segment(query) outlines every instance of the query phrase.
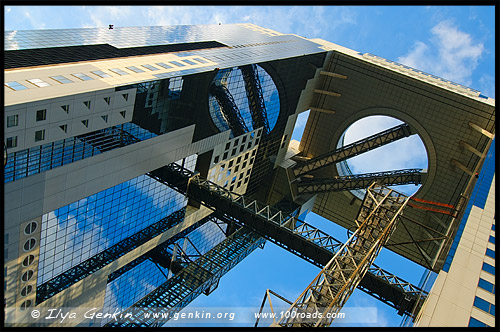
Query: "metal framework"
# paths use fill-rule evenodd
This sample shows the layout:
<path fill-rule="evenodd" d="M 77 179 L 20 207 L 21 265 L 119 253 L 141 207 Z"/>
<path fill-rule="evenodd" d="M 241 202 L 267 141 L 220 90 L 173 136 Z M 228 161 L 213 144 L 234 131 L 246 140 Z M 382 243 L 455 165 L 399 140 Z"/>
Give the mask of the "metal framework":
<path fill-rule="evenodd" d="M 264 133 L 266 134 L 270 132 L 270 129 L 267 117 L 266 107 L 265 106 L 263 94 L 260 82 L 256 68 L 256 65 L 252 64 L 253 65 L 248 65 L 239 67 L 243 75 L 245 86 L 246 93 L 249 103 L 251 113 L 252 117 L 253 127 L 254 128 L 264 127 Z"/>
<path fill-rule="evenodd" d="M 37 287 L 36 302 L 37 305 L 95 272 L 122 256 L 183 221 L 185 214 L 185 207 L 168 216 L 110 247 L 95 255 L 46 282 Z M 167 240 L 163 245 L 167 245 L 176 241 L 209 220 L 211 217 L 206 217 Z M 140 262 L 131 263 L 116 271 L 108 277 L 108 282 L 116 278 L 139 263 Z"/>
<path fill-rule="evenodd" d="M 238 136 L 245 133 L 249 131 L 247 127 L 231 94 L 228 90 L 224 85 L 212 84 L 209 89 L 209 93 L 214 96 L 218 103 L 220 107 L 222 113 L 224 117 L 227 121 L 230 128 L 233 132 L 234 136 Z"/>
<path fill-rule="evenodd" d="M 105 326 L 113 326 L 142 327 L 151 326 L 167 320 L 215 283 L 226 273 L 259 246 L 263 245 L 264 240 L 255 233 L 245 228 L 240 228 L 204 255 L 189 264 L 178 273 L 140 300 L 126 311 L 132 315 L 124 317 L 119 321 L 111 321 Z M 154 312 L 165 314 L 165 318 L 156 317 L 152 315 L 148 318 L 143 314 L 154 311 L 153 309 L 160 309 Z"/>
<path fill-rule="evenodd" d="M 342 176 L 338 176 L 334 178 L 323 178 L 307 181 L 298 181 L 297 188 L 298 194 L 312 194 L 324 192 L 339 191 L 345 190 L 362 189 L 369 187 L 371 183 L 375 182 L 388 186 L 406 184 L 421 184 L 426 173 L 421 170 L 423 169 L 404 169 L 389 171 Z"/>
<path fill-rule="evenodd" d="M 154 178 L 201 202 L 215 211 L 214 215 L 219 219 L 248 227 L 270 241 L 321 268 L 325 266 L 338 250 L 342 247 L 343 243 L 318 229 L 298 219 L 296 212 L 286 214 L 272 207 L 267 206 L 255 200 L 233 193 L 222 187 L 201 178 L 196 174 L 176 164 L 171 164 L 150 173 Z M 360 289 L 365 290 L 372 286 L 367 293 L 374 296 L 399 310 L 405 305 L 401 302 L 401 298 L 410 297 L 414 303 L 418 303 L 415 294 L 407 291 L 406 282 L 388 273 L 383 274 L 386 278 L 368 272 L 366 276 L 365 288 Z M 388 280 L 399 280 L 388 287 L 377 287 Z M 387 292 L 398 292 L 397 296 Z M 413 285 L 413 289 L 419 289 Z M 412 314 L 406 310 L 405 313 Z"/>
<path fill-rule="evenodd" d="M 313 281 L 292 305 L 276 325 L 281 326 L 295 326 L 308 327 L 329 326 L 354 290 L 361 281 L 394 229 L 397 221 L 409 198 L 404 195 L 387 188 L 379 186 L 374 183 L 367 190 L 363 204 L 356 220 L 359 227 L 339 250 Z M 319 314 L 316 319 L 312 314 Z"/>
<path fill-rule="evenodd" d="M 298 163 L 293 170 L 295 177 L 299 177 L 306 174 L 310 173 L 322 168 L 339 162 L 353 157 L 376 148 L 412 135 L 412 132 L 408 124 L 402 124 L 386 130 L 360 140 L 330 152 L 321 155 L 307 161 Z"/>

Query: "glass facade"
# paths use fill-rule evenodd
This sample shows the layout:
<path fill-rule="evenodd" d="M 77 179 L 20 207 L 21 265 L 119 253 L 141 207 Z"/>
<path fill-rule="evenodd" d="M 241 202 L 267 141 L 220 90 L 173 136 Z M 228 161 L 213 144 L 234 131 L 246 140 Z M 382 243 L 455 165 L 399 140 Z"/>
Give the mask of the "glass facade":
<path fill-rule="evenodd" d="M 39 264 L 38 284 L 43 283 L 94 255 L 104 250 L 185 206 L 188 202 L 186 197 L 145 174 L 48 213 L 42 216 L 42 223 Z M 193 170 L 196 162 L 196 154 L 185 160 L 185 166 Z"/>
<path fill-rule="evenodd" d="M 495 171 L 495 140 L 494 138 L 485 159 L 483 166 L 476 183 L 460 223 L 458 229 L 443 267 L 443 271 L 448 272 L 461 237 L 471 210 L 473 205 L 483 209 L 492 183 Z M 493 242 L 494 244 L 494 237 Z"/>
<path fill-rule="evenodd" d="M 127 123 L 122 125 L 111 127 L 86 134 L 53 142 L 8 154 L 7 162 L 4 173 L 4 179 L 5 183 L 17 180 L 31 175 L 36 174 L 83 159 L 111 150 L 145 140 L 156 136 L 156 135 L 132 123 Z"/>
<path fill-rule="evenodd" d="M 270 75 L 261 67 L 257 65 L 246 66 L 257 78 L 258 84 L 251 84 L 253 77 L 251 78 L 244 74 L 240 68 L 234 68 L 219 70 L 211 84 L 209 99 L 209 108 L 212 119 L 214 123 L 220 131 L 231 129 L 233 133 L 233 137 L 243 133 L 251 131 L 260 127 L 260 123 L 266 123 L 268 127 L 269 131 L 273 129 L 277 121 L 280 109 L 280 105 L 278 91 Z M 252 91 L 248 86 L 258 86 L 257 91 Z M 259 110 L 255 109 L 258 107 L 262 108 Z"/>

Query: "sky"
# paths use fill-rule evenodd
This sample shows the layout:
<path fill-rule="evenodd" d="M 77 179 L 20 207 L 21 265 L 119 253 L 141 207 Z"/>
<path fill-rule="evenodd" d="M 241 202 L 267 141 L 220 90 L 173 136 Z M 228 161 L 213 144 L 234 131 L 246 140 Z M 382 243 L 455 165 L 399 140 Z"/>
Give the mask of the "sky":
<path fill-rule="evenodd" d="M 92 27 L 157 25 L 252 23 L 284 33 L 291 33 L 310 38 L 321 38 L 360 52 L 368 52 L 424 71 L 480 91 L 484 95 L 495 98 L 495 53 L 494 42 L 495 8 L 491 6 L 300 6 L 233 6 L 225 7 L 203 6 L 160 7 L 50 6 L 5 6 L 5 30 L 51 29 Z M 260 307 L 266 288 L 271 289 L 293 302 L 318 273 L 319 269 L 271 243 L 267 243 L 263 250 L 258 249 L 223 277 L 218 288 L 209 296 L 202 295 L 192 302 L 191 307 Z M 417 135 L 378 149 L 376 156 L 366 154 L 348 161 L 353 172 L 369 172 L 399 168 L 426 168 L 426 153 Z M 347 303 L 347 307 L 377 308 L 376 320 L 365 324 L 373 326 L 399 326 L 401 319 L 395 310 L 356 289 Z M 424 269 L 384 249 L 376 260 L 378 265 L 417 285 Z M 347 239 L 346 231 L 319 216 L 309 214 L 307 221 L 343 241 Z M 352 141 L 368 136 L 366 125 L 362 123 L 351 126 L 346 139 Z M 376 132 L 396 125 L 395 119 L 378 118 L 370 121 Z M 294 138 L 299 138 L 306 122 L 306 116 L 301 116 L 297 122 Z M 364 326 L 362 317 L 356 317 L 354 325 Z M 389 160 L 389 163 L 372 163 L 373 158 Z"/>

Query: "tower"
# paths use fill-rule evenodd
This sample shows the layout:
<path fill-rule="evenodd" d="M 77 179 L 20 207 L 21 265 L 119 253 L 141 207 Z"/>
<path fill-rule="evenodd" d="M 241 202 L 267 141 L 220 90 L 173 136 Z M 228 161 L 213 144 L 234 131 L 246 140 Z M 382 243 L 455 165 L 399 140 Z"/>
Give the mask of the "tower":
<path fill-rule="evenodd" d="M 471 189 L 494 133 L 494 101 L 470 89 L 385 60 L 369 54 L 362 54 L 325 41 L 283 34 L 250 24 L 229 25 L 23 31 L 6 32 L 5 83 L 5 143 L 8 161 L 5 167 L 6 323 L 37 325 L 26 316 L 31 307 L 112 308 L 168 307 L 171 312 L 178 311 L 203 292 L 209 294 L 217 285 L 221 276 L 268 239 L 321 267 L 333 254 L 324 246 L 298 234 L 298 218 L 310 209 L 347 228 L 351 228 L 362 203 L 349 190 L 365 188 L 376 179 L 386 185 L 409 183 L 423 183 L 416 199 L 444 204 L 446 213 L 415 207 L 407 215 L 406 228 L 397 227 L 388 244 L 409 243 L 391 247 L 398 253 L 437 272 L 442 268 Z M 352 121 L 370 114 L 388 114 L 403 120 L 404 125 L 355 145 L 356 149 L 368 150 L 412 134 L 419 134 L 427 147 L 430 165 L 426 173 L 418 170 L 359 176 L 341 173 L 335 166 L 356 153 L 339 145 L 343 133 Z M 403 311 L 412 313 L 418 302 L 396 285 L 388 285 L 390 293 L 374 290 L 381 279 L 369 271 L 360 286 Z M 287 148 L 297 115 L 310 108 L 312 112 L 299 151 Z M 96 321 L 81 318 L 51 325 L 115 324 L 110 318 Z M 133 316 L 126 324 L 155 324 L 156 320 L 138 321 Z M 132 277 L 138 285 L 122 292 Z M 433 115 L 438 109 L 444 111 L 437 122 Z M 418 228 L 411 219 L 425 225 Z"/>

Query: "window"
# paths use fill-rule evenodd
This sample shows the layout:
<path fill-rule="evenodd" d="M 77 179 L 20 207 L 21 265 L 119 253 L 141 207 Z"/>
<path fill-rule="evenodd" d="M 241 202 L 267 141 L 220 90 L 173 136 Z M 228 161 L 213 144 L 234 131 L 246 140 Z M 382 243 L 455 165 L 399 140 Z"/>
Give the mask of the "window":
<path fill-rule="evenodd" d="M 145 71 L 134 66 L 128 66 L 130 67 L 125 67 L 125 68 L 130 70 L 136 73 L 140 73 Z"/>
<path fill-rule="evenodd" d="M 122 93 L 122 97 L 123 97 L 125 101 L 128 101 L 129 94 L 127 93 L 123 94 Z"/>
<path fill-rule="evenodd" d="M 22 265 L 25 267 L 26 267 L 32 264 L 35 258 L 35 256 L 33 255 L 28 255 L 23 261 Z"/>
<path fill-rule="evenodd" d="M 103 115 L 105 116 L 101 116 L 101 117 L 104 121 L 105 122 L 107 123 L 108 121 L 108 115 Z"/>
<path fill-rule="evenodd" d="M 65 124 L 63 125 L 61 125 L 59 126 L 61 130 L 65 132 L 66 134 L 67 132 L 67 125 Z"/>
<path fill-rule="evenodd" d="M 483 262 L 482 270 L 483 270 L 493 275 L 495 275 L 495 267 L 487 263 L 485 263 Z"/>
<path fill-rule="evenodd" d="M 91 101 L 85 101 L 83 102 L 85 106 L 89 109 L 91 108 Z"/>
<path fill-rule="evenodd" d="M 488 325 L 472 317 L 470 317 L 470 321 L 469 322 L 468 327 L 489 327 Z"/>
<path fill-rule="evenodd" d="M 174 64 L 176 66 L 182 67 L 186 65 L 184 64 L 183 64 L 177 61 L 170 61 L 170 63 Z"/>
<path fill-rule="evenodd" d="M 11 82 L 6 82 L 5 85 L 6 86 L 16 91 L 28 89 L 25 86 L 17 82 L 13 81 Z"/>
<path fill-rule="evenodd" d="M 98 71 L 92 71 L 92 73 L 102 78 L 105 78 L 110 77 L 112 76 L 100 70 L 96 70 Z"/>
<path fill-rule="evenodd" d="M 120 111 L 120 115 L 124 118 L 126 117 L 126 111 Z"/>
<path fill-rule="evenodd" d="M 196 63 L 190 60 L 181 60 L 184 62 L 191 65 L 196 65 Z"/>
<path fill-rule="evenodd" d="M 476 307 L 484 311 L 493 315 L 495 315 L 495 306 L 492 304 L 481 298 L 476 296 L 473 305 Z"/>
<path fill-rule="evenodd" d="M 30 294 L 32 291 L 32 285 L 28 285 L 24 287 L 21 291 L 21 296 L 23 296 L 23 297 Z"/>
<path fill-rule="evenodd" d="M 109 70 L 121 76 L 128 75 L 130 74 L 118 68 L 113 68 L 115 69 L 111 69 Z"/>
<path fill-rule="evenodd" d="M 495 244 L 495 237 L 494 236 L 490 236 L 489 238 L 489 242 L 491 242 L 491 243 Z"/>
<path fill-rule="evenodd" d="M 89 76 L 85 74 L 81 73 L 73 73 L 72 75 L 84 81 L 87 80 L 92 80 L 94 79 Z"/>
<path fill-rule="evenodd" d="M 28 300 L 24 301 L 21 305 L 20 310 L 23 311 L 27 310 L 25 309 L 31 306 L 32 301 L 31 300 Z"/>
<path fill-rule="evenodd" d="M 495 251 L 490 249 L 486 249 L 486 255 L 494 259 L 495 257 Z"/>
<path fill-rule="evenodd" d="M 168 69 L 173 68 L 173 67 L 166 64 L 162 62 L 158 63 L 155 63 L 158 65 L 166 69 Z"/>
<path fill-rule="evenodd" d="M 495 231 L 495 224 L 492 224 L 492 230 Z"/>
<path fill-rule="evenodd" d="M 200 58 L 196 58 L 192 59 L 195 60 L 199 62 L 205 64 L 203 63 L 208 63 L 208 62 Z"/>
<path fill-rule="evenodd" d="M 41 141 L 45 139 L 45 130 L 40 130 L 35 132 L 35 142 Z"/>
<path fill-rule="evenodd" d="M 74 82 L 65 77 L 60 75 L 56 76 L 49 77 L 52 79 L 60 83 L 65 84 L 69 83 L 73 83 Z"/>
<path fill-rule="evenodd" d="M 87 119 L 85 120 L 83 120 L 81 121 L 84 126 L 88 128 L 88 121 L 90 120 Z"/>
<path fill-rule="evenodd" d="M 23 248 L 25 251 L 29 251 L 33 249 L 35 247 L 36 243 L 36 239 L 34 238 L 30 238 L 24 243 Z"/>
<path fill-rule="evenodd" d="M 38 87 L 43 87 L 50 86 L 50 84 L 41 80 L 42 79 L 29 79 L 31 80 L 26 80 L 29 82 Z"/>
<path fill-rule="evenodd" d="M 216 156 L 214 159 L 214 163 L 218 163 L 219 159 L 219 156 Z"/>
<path fill-rule="evenodd" d="M 42 121 L 46 120 L 46 109 L 41 109 L 43 110 L 37 110 L 36 113 L 36 121 Z"/>
<path fill-rule="evenodd" d="M 26 225 L 24 230 L 24 234 L 29 235 L 36 231 L 37 226 L 37 222 L 36 221 L 32 221 Z"/>
<path fill-rule="evenodd" d="M 151 65 L 147 64 L 145 65 L 141 65 L 144 67 L 152 71 L 155 71 L 160 69 L 158 68 L 157 68 Z"/>
<path fill-rule="evenodd" d="M 106 97 L 104 98 L 103 98 L 105 102 L 109 105 L 110 105 L 111 98 L 110 97 Z"/>
<path fill-rule="evenodd" d="M 8 137 L 6 140 L 6 147 L 9 148 L 13 148 L 17 147 L 17 136 L 12 136 L 14 137 Z"/>
<path fill-rule="evenodd" d="M 495 285 L 481 278 L 480 278 L 478 283 L 478 287 L 479 287 L 491 293 L 495 294 Z"/>
<path fill-rule="evenodd" d="M 62 105 L 61 108 L 67 113 L 69 113 L 69 107 L 71 106 L 67 105 Z"/>
<path fill-rule="evenodd" d="M 7 128 L 18 126 L 18 118 L 19 118 L 17 114 L 13 115 L 7 116 Z"/>

